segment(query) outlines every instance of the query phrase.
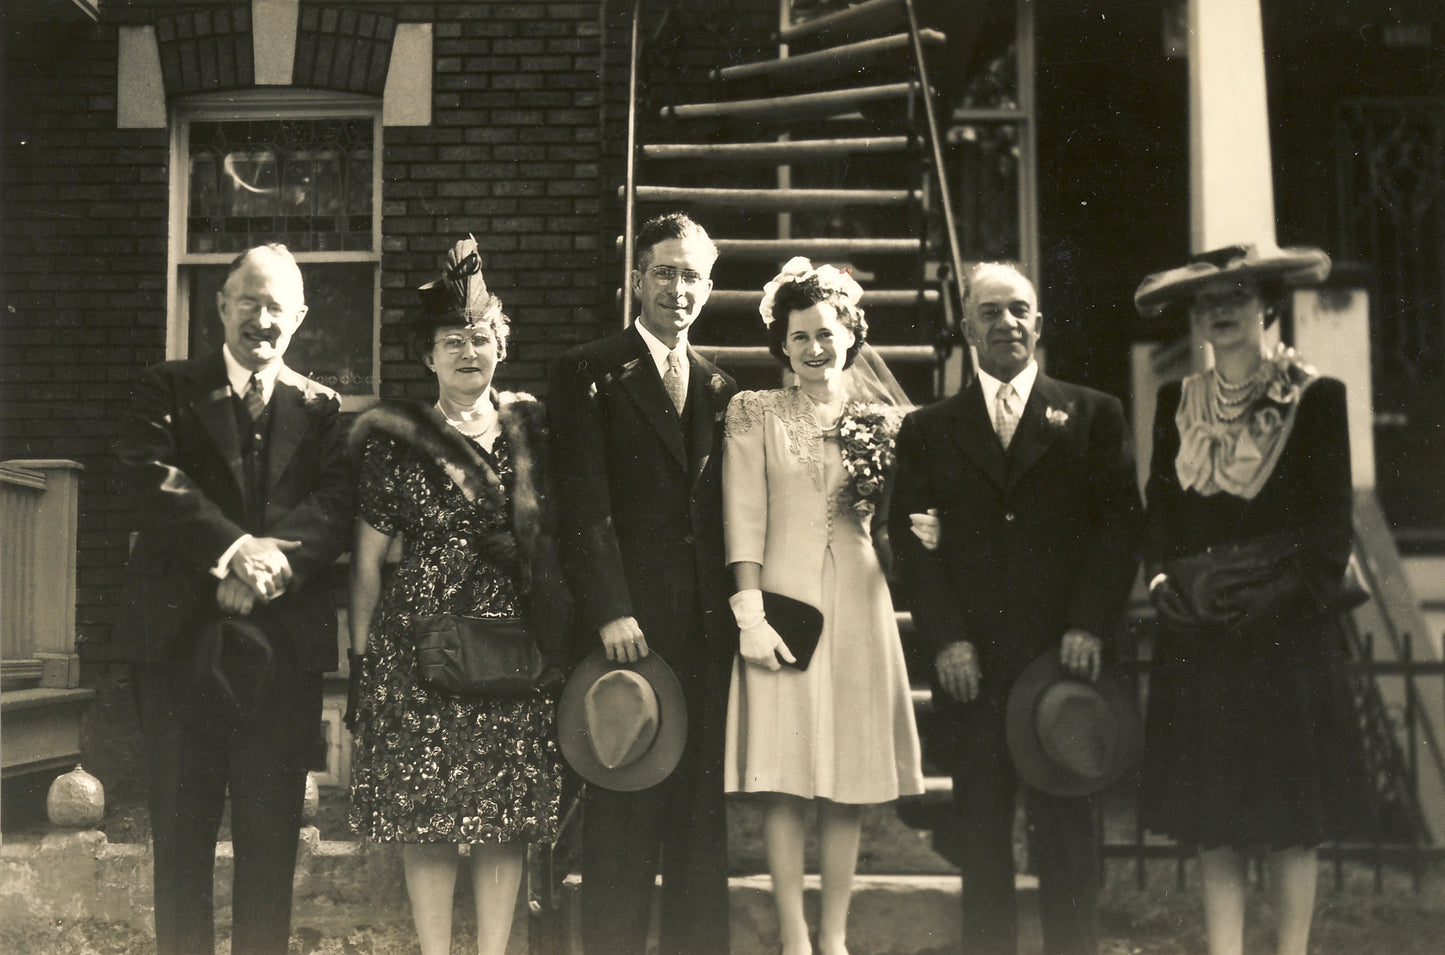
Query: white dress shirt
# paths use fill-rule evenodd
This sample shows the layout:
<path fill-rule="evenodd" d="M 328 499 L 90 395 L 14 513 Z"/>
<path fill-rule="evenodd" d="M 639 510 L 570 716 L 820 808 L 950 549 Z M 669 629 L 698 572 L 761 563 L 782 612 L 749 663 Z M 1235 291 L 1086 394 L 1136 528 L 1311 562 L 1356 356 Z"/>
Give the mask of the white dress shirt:
<path fill-rule="evenodd" d="M 670 352 L 676 353 L 679 360 L 679 371 L 683 394 L 687 395 L 690 376 L 690 368 L 687 352 L 687 340 L 685 335 L 680 335 L 677 345 L 674 349 L 670 349 L 652 334 L 641 321 L 637 321 L 636 326 L 655 364 L 660 379 L 666 374 L 667 357 Z"/>
<path fill-rule="evenodd" d="M 1024 369 L 1019 372 L 1009 383 L 1013 388 L 1016 396 L 1010 403 L 1016 421 L 1021 419 L 1022 411 L 1026 405 L 1038 373 L 1037 361 L 1030 360 Z M 996 432 L 998 427 L 994 409 L 996 405 L 997 394 L 1003 382 L 979 368 L 978 374 L 989 419 Z"/>
<path fill-rule="evenodd" d="M 223 355 L 229 384 L 234 395 L 242 399 L 249 389 L 252 372 L 244 367 L 234 358 L 227 345 L 223 345 Z M 244 534 L 234 541 L 220 557 L 210 570 L 211 575 L 219 579 L 224 579 L 229 573 L 229 562 L 241 544 L 253 536 L 249 534 Z M 273 393 L 281 364 L 279 361 L 255 373 L 261 382 L 263 398 L 268 405 Z"/>
<path fill-rule="evenodd" d="M 223 354 L 229 383 L 234 394 L 239 398 L 243 398 L 249 389 L 252 372 L 244 367 L 234 358 L 227 345 L 223 345 Z M 274 391 L 281 364 L 278 360 L 266 368 L 255 373 L 259 377 L 265 402 L 269 403 Z"/>

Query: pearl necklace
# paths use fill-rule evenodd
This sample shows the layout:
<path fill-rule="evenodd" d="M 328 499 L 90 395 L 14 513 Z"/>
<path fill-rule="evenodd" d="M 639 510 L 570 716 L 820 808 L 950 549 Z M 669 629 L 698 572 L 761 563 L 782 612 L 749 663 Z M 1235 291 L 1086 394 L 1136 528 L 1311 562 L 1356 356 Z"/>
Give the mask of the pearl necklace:
<path fill-rule="evenodd" d="M 462 418 L 453 418 L 439 400 L 435 406 L 443 415 L 449 425 L 465 436 L 480 439 L 494 430 L 499 424 L 499 417 L 495 408 L 488 404 L 486 408 L 473 413 L 463 412 Z"/>
<path fill-rule="evenodd" d="M 1209 395 L 1213 414 L 1217 420 L 1228 423 L 1238 420 L 1248 411 L 1250 406 L 1262 391 L 1265 383 L 1262 365 L 1259 371 L 1244 381 L 1236 384 L 1230 384 L 1223 379 L 1216 367 L 1211 373 Z"/>

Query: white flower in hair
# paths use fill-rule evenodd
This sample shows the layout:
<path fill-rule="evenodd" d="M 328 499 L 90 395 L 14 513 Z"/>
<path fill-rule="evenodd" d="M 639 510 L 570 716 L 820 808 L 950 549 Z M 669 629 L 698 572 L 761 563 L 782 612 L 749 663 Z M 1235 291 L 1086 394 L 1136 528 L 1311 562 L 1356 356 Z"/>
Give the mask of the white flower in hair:
<path fill-rule="evenodd" d="M 857 305 L 864 291 L 848 272 L 826 264 L 815 268 L 807 257 L 795 256 L 786 262 L 777 276 L 765 285 L 759 311 L 765 326 L 771 326 L 775 318 L 773 311 L 774 300 L 779 289 L 785 284 L 815 279 L 820 287 L 839 293 L 851 305 Z"/>

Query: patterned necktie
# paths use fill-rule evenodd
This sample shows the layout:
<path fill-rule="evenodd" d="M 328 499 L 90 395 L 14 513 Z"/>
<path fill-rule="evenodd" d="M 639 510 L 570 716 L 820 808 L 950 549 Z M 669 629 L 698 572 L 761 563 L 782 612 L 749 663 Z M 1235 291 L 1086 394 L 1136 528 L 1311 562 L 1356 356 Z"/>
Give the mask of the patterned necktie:
<path fill-rule="evenodd" d="M 252 374 L 250 384 L 243 398 L 244 408 L 254 422 L 264 412 L 266 404 L 263 385 L 258 375 Z"/>
<path fill-rule="evenodd" d="M 669 351 L 666 360 L 666 369 L 662 379 L 666 391 L 678 413 L 682 413 L 685 402 L 685 393 L 683 387 L 679 360 L 676 351 Z"/>
<path fill-rule="evenodd" d="M 1007 450 L 1014 435 L 1018 422 L 1018 414 L 1014 409 L 1012 401 L 1015 391 L 1011 384 L 1003 383 L 999 388 L 996 396 L 995 425 L 998 436 L 1003 448 Z"/>

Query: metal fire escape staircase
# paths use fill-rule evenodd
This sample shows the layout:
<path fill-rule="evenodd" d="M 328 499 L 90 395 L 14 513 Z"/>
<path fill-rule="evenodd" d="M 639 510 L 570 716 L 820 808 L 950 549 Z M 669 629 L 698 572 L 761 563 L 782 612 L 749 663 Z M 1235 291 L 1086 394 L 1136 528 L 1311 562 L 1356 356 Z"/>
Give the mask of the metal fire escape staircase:
<path fill-rule="evenodd" d="M 777 385 L 777 365 L 765 349 L 757 310 L 762 287 L 794 254 L 852 269 L 863 286 L 872 342 L 918 403 L 938 395 L 943 358 L 952 344 L 959 309 L 957 277 L 963 268 L 944 168 L 941 136 L 928 81 L 927 52 L 945 42 L 942 33 L 920 27 L 913 0 L 873 0 L 797 23 L 789 22 L 790 2 L 782 0 L 776 58 L 710 70 L 705 99 L 643 107 L 639 89 L 641 0 L 633 6 L 626 183 L 618 189 L 626 211 L 620 246 L 623 315 L 633 314 L 629 276 L 635 264 L 634 231 L 650 215 L 681 208 L 705 224 L 720 250 L 713 291 L 693 343 L 753 388 Z M 687 4 L 680 4 L 669 15 L 687 18 Z"/>

